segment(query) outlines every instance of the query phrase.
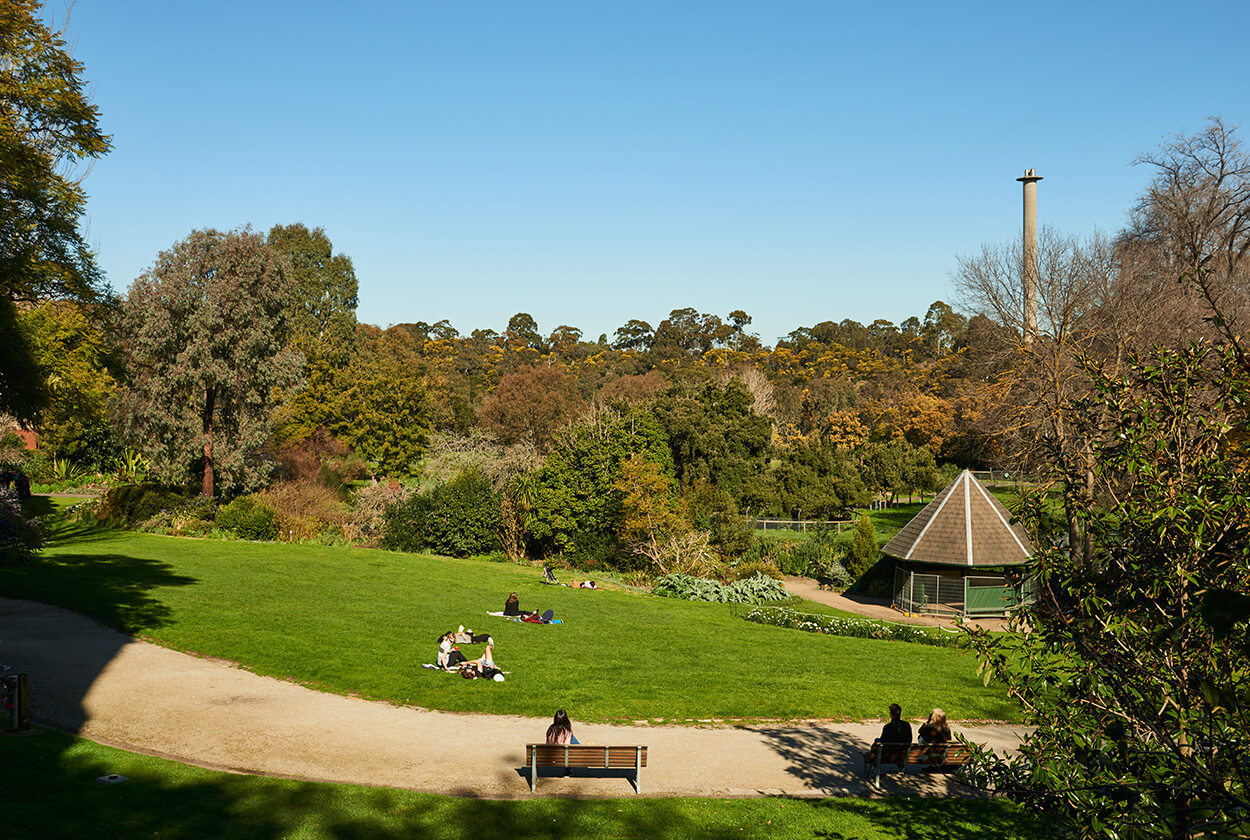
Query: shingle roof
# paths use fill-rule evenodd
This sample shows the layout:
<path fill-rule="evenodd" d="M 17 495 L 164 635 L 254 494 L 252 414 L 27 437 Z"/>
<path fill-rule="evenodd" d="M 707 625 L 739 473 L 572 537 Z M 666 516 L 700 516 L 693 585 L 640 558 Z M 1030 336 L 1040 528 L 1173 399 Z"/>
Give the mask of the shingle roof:
<path fill-rule="evenodd" d="M 901 559 L 920 562 L 962 566 L 999 566 L 1025 563 L 1034 549 L 1020 525 L 1010 525 L 1011 515 L 966 469 L 882 548 L 883 553 Z"/>

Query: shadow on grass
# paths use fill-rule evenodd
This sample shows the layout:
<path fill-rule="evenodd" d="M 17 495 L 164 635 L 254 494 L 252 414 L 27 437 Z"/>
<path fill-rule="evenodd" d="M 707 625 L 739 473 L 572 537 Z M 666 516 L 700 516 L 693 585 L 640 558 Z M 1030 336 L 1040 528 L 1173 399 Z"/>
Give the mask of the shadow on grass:
<path fill-rule="evenodd" d="M 979 800 L 937 799 L 906 800 L 890 799 L 863 802 L 855 810 L 858 817 L 883 835 L 918 840 L 963 840 L 969 837 L 1005 838 L 1038 838 L 1052 835 L 1037 817 L 1019 810 L 1010 808 L 988 808 Z M 851 840 L 862 836 L 861 828 L 850 834 L 836 829 L 827 830 L 817 829 L 812 836 L 821 840 Z M 837 800 L 824 800 L 814 805 L 817 810 L 838 807 Z"/>
<path fill-rule="evenodd" d="M 39 557 L 28 566 L 0 570 L 0 595 L 11 598 L 41 601 L 91 616 L 107 626 L 131 635 L 164 626 L 170 622 L 170 609 L 150 594 L 156 588 L 188 585 L 198 582 L 195 578 L 174 573 L 171 566 L 161 561 L 118 554 L 61 554 L 53 558 Z"/>
<path fill-rule="evenodd" d="M 515 801 L 474 800 L 387 789 L 233 775 L 193 768 L 72 739 L 57 732 L 44 731 L 27 738 L 0 738 L 0 788 L 6 791 L 5 835 L 17 837 L 66 838 L 94 837 L 129 838 L 268 840 L 293 836 L 347 840 L 398 838 L 455 840 L 539 838 L 553 840 L 593 837 L 646 838 L 734 838 L 770 836 L 763 824 L 745 833 L 736 828 L 708 829 L 679 800 L 593 801 L 530 799 Z M 115 772 L 129 779 L 117 784 L 103 784 L 96 779 Z"/>

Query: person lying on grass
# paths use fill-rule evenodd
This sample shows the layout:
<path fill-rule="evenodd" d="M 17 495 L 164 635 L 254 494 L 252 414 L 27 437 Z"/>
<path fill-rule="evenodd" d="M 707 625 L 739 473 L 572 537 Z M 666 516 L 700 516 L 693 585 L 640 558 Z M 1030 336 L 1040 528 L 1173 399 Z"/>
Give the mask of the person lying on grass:
<path fill-rule="evenodd" d="M 454 642 L 461 644 L 468 644 L 491 643 L 493 638 L 488 634 L 478 634 L 471 629 L 467 629 L 461 624 L 454 635 Z"/>
<path fill-rule="evenodd" d="M 479 677 L 492 678 L 498 681 L 502 681 L 503 675 L 501 670 L 497 667 L 493 658 L 493 641 L 487 643 L 482 657 L 464 662 L 460 667 L 461 675 L 470 679 Z"/>

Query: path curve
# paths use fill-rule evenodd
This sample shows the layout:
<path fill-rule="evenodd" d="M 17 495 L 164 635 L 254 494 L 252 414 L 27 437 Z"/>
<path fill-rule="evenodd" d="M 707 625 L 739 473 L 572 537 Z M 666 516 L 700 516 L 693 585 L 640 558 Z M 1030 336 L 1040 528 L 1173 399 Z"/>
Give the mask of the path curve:
<path fill-rule="evenodd" d="M 531 796 L 523 768 L 524 744 L 541 739 L 547 719 L 435 712 L 319 692 L 285 681 L 259 676 L 227 662 L 188 655 L 126 637 L 76 613 L 39 603 L 0 598 L 0 661 L 29 676 L 33 719 L 102 743 L 218 769 L 299 779 L 384 786 L 469 797 L 520 798 Z M 650 766 L 641 773 L 643 795 L 704 797 L 861 795 L 871 792 L 862 779 L 859 751 L 879 733 L 881 723 L 813 724 L 712 727 L 575 725 L 580 739 L 596 744 L 648 744 Z M 539 778 L 538 795 L 592 797 L 634 795 L 625 778 Z M 970 795 L 974 792 L 945 776 L 907 772 L 888 776 L 882 784 L 886 794 Z M 1020 741 L 1016 727 L 959 727 L 960 734 L 998 748 L 1011 748 Z"/>

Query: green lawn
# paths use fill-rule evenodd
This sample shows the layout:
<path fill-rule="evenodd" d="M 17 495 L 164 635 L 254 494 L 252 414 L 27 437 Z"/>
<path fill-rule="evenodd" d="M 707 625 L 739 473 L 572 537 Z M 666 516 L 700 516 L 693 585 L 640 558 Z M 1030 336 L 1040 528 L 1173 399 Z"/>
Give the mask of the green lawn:
<path fill-rule="evenodd" d="M 24 737 L 0 737 L 0 787 L 4 792 L 3 836 L 62 840 L 95 837 L 111 840 L 202 840 L 207 837 L 234 840 L 342 840 L 346 838 L 417 838 L 421 840 L 519 840 L 523 838 L 731 838 L 781 840 L 818 837 L 833 838 L 960 840 L 965 837 L 1038 838 L 1049 836 L 1041 822 L 1004 801 L 956 799 L 649 799 L 636 797 L 604 800 L 530 799 L 515 801 L 484 801 L 348 785 L 335 785 L 212 772 L 149 756 L 131 754 L 51 731 Z M 96 778 L 113 772 L 130 778 L 126 783 L 102 784 Z"/>
<path fill-rule="evenodd" d="M 235 661 L 258 673 L 287 678 L 326 690 L 442 710 L 545 716 L 555 707 L 566 707 L 582 721 L 677 720 L 719 718 L 880 718 L 891 701 L 909 708 L 944 707 L 955 720 L 1017 720 L 1019 712 L 1000 690 L 983 686 L 970 653 L 921 645 L 827 636 L 753 624 L 735 617 L 730 606 L 665 599 L 627 590 L 588 591 L 541 585 L 539 570 L 507 564 L 337 547 L 194 540 L 121 532 L 66 528 L 31 567 L 0 570 L 0 595 L 56 603 L 171 647 Z M 510 673 L 506 683 L 471 683 L 418 667 L 435 659 L 437 635 L 461 623 L 496 636 L 496 661 Z M 551 609 L 566 623 L 549 626 L 519 624 L 488 616 L 515 589 L 524 607 Z"/>

